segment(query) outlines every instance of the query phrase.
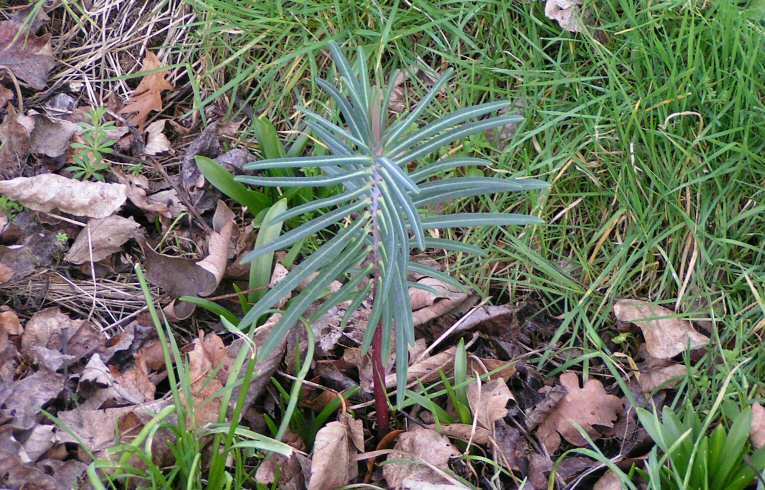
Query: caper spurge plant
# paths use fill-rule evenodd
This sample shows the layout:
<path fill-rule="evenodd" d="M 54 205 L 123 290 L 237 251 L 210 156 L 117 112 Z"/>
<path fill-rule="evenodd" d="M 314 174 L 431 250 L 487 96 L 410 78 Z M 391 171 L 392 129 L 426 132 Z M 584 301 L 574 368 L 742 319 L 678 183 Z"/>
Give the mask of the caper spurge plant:
<path fill-rule="evenodd" d="M 406 386 L 408 357 L 407 346 L 414 342 L 414 329 L 409 297 L 409 275 L 414 272 L 449 282 L 455 282 L 443 273 L 410 261 L 411 250 L 433 248 L 480 254 L 480 249 L 457 241 L 431 238 L 427 230 L 466 227 L 537 224 L 541 221 L 533 216 L 505 213 L 468 213 L 437 215 L 428 212 L 429 206 L 462 198 L 500 192 L 526 191 L 546 188 L 547 184 L 539 180 L 478 177 L 437 178 L 439 174 L 460 167 L 489 165 L 488 161 L 459 156 L 426 164 L 426 158 L 445 146 L 471 135 L 520 121 L 516 115 L 490 115 L 508 107 L 509 102 L 491 102 L 462 109 L 415 129 L 426 109 L 445 87 L 451 73 L 444 74 L 410 112 L 394 121 L 387 120 L 389 101 L 395 87 L 396 74 L 392 75 L 386 89 L 370 85 L 364 54 L 360 51 L 353 66 L 335 43 L 330 45 L 331 54 L 336 66 L 342 89 L 325 80 L 318 80 L 318 84 L 334 101 L 344 121 L 336 124 L 310 110 L 303 110 L 309 129 L 330 151 L 330 155 L 262 160 L 246 166 L 251 170 L 319 168 L 321 175 L 297 177 L 241 176 L 237 180 L 254 185 L 288 187 L 341 186 L 341 193 L 294 207 L 275 218 L 282 221 L 323 210 L 318 216 L 284 233 L 277 241 L 251 251 L 244 260 L 251 261 L 260 255 L 284 248 L 306 237 L 328 229 L 335 231 L 335 235 L 303 261 L 251 308 L 238 326 L 245 331 L 282 298 L 293 291 L 309 275 L 318 272 L 310 284 L 292 299 L 259 355 L 266 355 L 279 345 L 311 305 L 323 297 L 332 280 L 344 279 L 344 286 L 323 301 L 319 314 L 346 300 L 356 309 L 370 296 L 373 304 L 363 344 L 365 353 L 371 346 L 379 423 L 381 410 L 387 411 L 381 365 L 395 337 L 398 404 L 403 401 Z"/>

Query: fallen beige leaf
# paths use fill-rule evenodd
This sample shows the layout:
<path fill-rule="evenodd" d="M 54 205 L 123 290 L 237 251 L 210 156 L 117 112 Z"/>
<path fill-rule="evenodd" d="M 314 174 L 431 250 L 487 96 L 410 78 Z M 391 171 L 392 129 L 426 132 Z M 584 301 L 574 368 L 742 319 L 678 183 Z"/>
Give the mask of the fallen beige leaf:
<path fill-rule="evenodd" d="M 431 468 L 431 466 L 441 470 L 449 470 L 449 459 L 459 456 L 459 453 L 446 437 L 433 430 L 417 427 L 400 434 L 393 451 L 387 457 L 387 462 L 383 467 L 383 475 L 389 487 L 394 489 L 413 488 L 420 488 L 427 484 L 435 485 L 453 483 L 438 472 Z"/>
<path fill-rule="evenodd" d="M 644 393 L 649 393 L 659 388 L 672 388 L 679 379 L 687 375 L 686 365 L 669 362 L 665 360 L 650 358 L 640 370 L 640 375 L 639 382 L 641 389 Z"/>
<path fill-rule="evenodd" d="M 601 382 L 595 379 L 590 379 L 580 388 L 578 376 L 572 372 L 566 372 L 560 376 L 561 385 L 566 389 L 567 393 L 554 410 L 550 412 L 537 428 L 537 435 L 551 455 L 560 447 L 561 436 L 569 443 L 576 446 L 584 446 L 586 442 L 579 433 L 576 427 L 578 425 L 594 438 L 600 436 L 594 426 L 613 427 L 624 404 L 620 398 L 606 393 Z"/>
<path fill-rule="evenodd" d="M 582 0 L 546 0 L 545 9 L 545 16 L 552 20 L 554 20 L 564 29 L 571 32 L 581 32 L 583 28 L 580 17 Z"/>
<path fill-rule="evenodd" d="M 0 312 L 0 330 L 3 330 L 9 334 L 7 335 L 22 335 L 23 331 L 19 318 L 15 311 L 10 310 Z"/>
<path fill-rule="evenodd" d="M 598 480 L 593 486 L 593 490 L 622 490 L 622 486 L 618 476 L 608 469 Z"/>
<path fill-rule="evenodd" d="M 357 476 L 357 463 L 353 458 L 357 451 L 351 439 L 351 429 L 348 424 L 341 421 L 331 422 L 320 429 L 315 438 L 308 490 L 333 490 L 345 486 L 349 481 Z"/>
<path fill-rule="evenodd" d="M 38 417 L 42 417 L 39 412 L 42 407 L 57 397 L 64 387 L 65 379 L 63 375 L 42 369 L 12 384 L 4 394 L 0 394 L 6 396 L 5 400 L 0 399 L 0 419 L 10 420 L 5 425 L 21 430 L 29 429 L 36 425 Z"/>
<path fill-rule="evenodd" d="M 53 174 L 43 174 L 32 177 L 20 177 L 10 180 L 0 181 L 0 193 L 19 202 L 31 210 L 46 212 L 56 210 L 73 215 L 94 218 L 105 218 L 115 213 L 124 203 L 127 197 L 127 191 L 126 186 L 119 184 L 96 182 L 84 182 Z"/>
<path fill-rule="evenodd" d="M 8 112 L 0 126 L 0 178 L 6 179 L 20 176 L 30 151 L 30 137 L 31 129 L 22 124 L 19 116 L 10 105 Z"/>
<path fill-rule="evenodd" d="M 91 219 L 85 228 L 81 230 L 65 256 L 65 260 L 74 264 L 81 264 L 92 261 L 97 262 L 104 259 L 121 250 L 121 246 L 130 239 L 136 236 L 141 226 L 131 218 L 126 218 L 116 215 L 101 219 Z"/>
<path fill-rule="evenodd" d="M 676 318 L 676 314 L 670 310 L 655 304 L 638 300 L 623 299 L 616 302 L 614 306 L 614 313 L 618 320 L 633 323 L 640 328 L 644 336 L 647 350 L 652 357 L 660 359 L 666 359 L 674 357 L 688 348 L 695 349 L 706 345 L 709 339 L 695 330 L 689 321 Z"/>
<path fill-rule="evenodd" d="M 477 419 L 478 424 L 487 429 L 492 430 L 496 421 L 505 417 L 508 412 L 506 406 L 509 400 L 515 399 L 503 379 L 497 379 L 481 384 L 480 386 L 476 383 L 471 384 L 468 388 L 467 396 L 469 405 L 472 412 Z"/>
<path fill-rule="evenodd" d="M 754 403 L 752 406 L 752 414 L 751 433 L 750 438 L 753 446 L 757 449 L 759 449 L 765 446 L 765 409 L 758 403 Z"/>
<path fill-rule="evenodd" d="M 469 424 L 457 424 L 435 425 L 431 425 L 427 427 L 449 437 L 457 439 L 466 442 L 471 441 L 476 444 L 485 445 L 490 444 L 491 440 L 491 432 L 486 428 L 478 426 L 474 427 Z"/>
<path fill-rule="evenodd" d="M 51 119 L 41 114 L 32 114 L 31 116 L 34 120 L 34 128 L 31 133 L 30 138 L 30 152 L 36 154 L 43 154 L 52 158 L 60 157 L 66 153 L 70 146 L 70 141 L 73 135 L 77 132 L 78 128 L 77 124 L 64 120 L 57 120 Z"/>
<path fill-rule="evenodd" d="M 167 121 L 166 119 L 154 121 L 145 128 L 146 138 L 146 143 L 144 149 L 144 153 L 148 155 L 157 155 L 166 152 L 171 151 L 172 147 L 171 143 L 163 132 Z"/>

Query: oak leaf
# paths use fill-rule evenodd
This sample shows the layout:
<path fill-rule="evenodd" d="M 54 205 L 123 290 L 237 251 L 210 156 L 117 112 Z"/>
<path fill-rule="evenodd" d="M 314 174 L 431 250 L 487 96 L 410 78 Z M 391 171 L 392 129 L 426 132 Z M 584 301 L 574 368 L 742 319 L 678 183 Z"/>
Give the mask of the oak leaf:
<path fill-rule="evenodd" d="M 162 96 L 162 92 L 166 91 L 173 90 L 174 86 L 166 80 L 164 72 L 160 71 L 144 76 L 134 92 L 129 103 L 119 111 L 122 114 L 133 114 L 129 119 L 131 123 L 137 126 L 143 132 L 144 125 L 151 111 L 159 112 L 163 110 Z M 142 67 L 143 72 L 156 70 L 162 67 L 161 63 L 154 53 L 147 51 Z"/>
<path fill-rule="evenodd" d="M 616 302 L 614 306 L 614 313 L 618 320 L 633 323 L 641 329 L 646 343 L 646 348 L 650 356 L 659 359 L 669 359 L 684 351 L 689 347 L 695 349 L 706 345 L 709 339 L 695 330 L 689 321 L 676 318 L 676 314 L 668 309 L 652 303 L 638 300 L 623 299 Z"/>
<path fill-rule="evenodd" d="M 582 446 L 587 443 L 577 430 L 577 425 L 585 430 L 590 436 L 595 437 L 599 436 L 595 426 L 612 427 L 623 407 L 623 403 L 620 398 L 606 393 L 601 382 L 591 378 L 580 388 L 577 375 L 572 372 L 566 372 L 560 376 L 561 385 L 567 390 L 567 394 L 556 407 L 539 426 L 537 430 L 537 435 L 551 454 L 559 448 L 562 437 L 571 444 L 577 446 Z"/>
<path fill-rule="evenodd" d="M 448 470 L 449 459 L 459 456 L 459 453 L 446 437 L 431 429 L 416 427 L 411 430 L 401 434 L 392 452 L 388 455 L 387 462 L 383 467 L 383 475 L 389 488 L 422 488 L 428 484 L 434 485 L 450 483 L 442 476 L 443 472 L 436 472 L 432 467 L 442 470 Z"/>
<path fill-rule="evenodd" d="M 477 383 L 471 384 L 468 388 L 467 396 L 470 408 L 476 418 L 479 425 L 487 429 L 492 430 L 495 422 L 503 418 L 507 415 L 508 411 L 506 407 L 508 401 L 514 398 L 507 385 L 502 379 L 498 379 L 479 385 Z"/>

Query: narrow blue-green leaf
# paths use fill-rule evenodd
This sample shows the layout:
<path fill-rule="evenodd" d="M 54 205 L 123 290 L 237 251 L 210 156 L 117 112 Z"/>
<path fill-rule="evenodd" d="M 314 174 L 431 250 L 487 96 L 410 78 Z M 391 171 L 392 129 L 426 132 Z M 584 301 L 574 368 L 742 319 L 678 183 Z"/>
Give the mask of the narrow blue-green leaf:
<path fill-rule="evenodd" d="M 367 132 L 363 120 L 363 116 L 353 109 L 349 102 L 333 84 L 323 79 L 318 79 L 317 83 L 321 89 L 328 93 L 336 102 L 348 125 L 358 139 L 363 140 Z"/>
<path fill-rule="evenodd" d="M 333 238 L 318 249 L 294 268 L 273 288 L 268 291 L 247 313 L 238 325 L 238 330 L 243 331 L 251 325 L 260 317 L 283 298 L 288 296 L 307 277 L 333 259 L 347 246 L 349 242 L 364 224 L 359 220 L 350 227 L 341 231 Z"/>
<path fill-rule="evenodd" d="M 427 266 L 414 262 L 409 262 L 408 272 L 412 272 L 424 276 L 439 280 L 445 284 L 450 286 L 461 292 L 469 292 L 469 289 L 465 286 L 457 281 L 448 274 L 442 272 Z"/>
<path fill-rule="evenodd" d="M 481 159 L 471 158 L 455 158 L 437 162 L 434 164 L 420 169 L 410 174 L 411 179 L 416 182 L 420 182 L 436 174 L 461 167 L 470 166 L 491 166 L 490 162 Z"/>
<path fill-rule="evenodd" d="M 268 254 L 263 254 L 252 261 L 249 273 L 249 286 L 248 301 L 253 304 L 264 295 L 266 289 L 270 282 L 273 264 L 273 252 Z M 276 241 L 281 233 L 282 229 L 282 221 L 274 221 L 275 216 L 283 214 L 287 208 L 287 199 L 282 199 L 273 204 L 264 217 L 258 232 L 255 244 L 256 249 L 266 246 Z"/>
<path fill-rule="evenodd" d="M 249 213 L 254 216 L 260 211 L 268 207 L 271 203 L 271 199 L 266 195 L 260 192 L 249 189 L 241 183 L 236 181 L 234 176 L 223 167 L 213 160 L 203 156 L 197 156 L 195 159 L 197 166 L 207 181 L 209 182 L 221 192 L 243 206 L 247 207 Z"/>
<path fill-rule="evenodd" d="M 542 220 L 533 216 L 510 213 L 460 213 L 451 215 L 427 217 L 422 220 L 422 224 L 425 229 L 437 229 L 466 227 L 489 226 L 521 225 L 536 224 L 544 224 Z"/>
<path fill-rule="evenodd" d="M 340 137 L 345 138 L 355 144 L 359 147 L 364 149 L 368 149 L 366 144 L 361 140 L 342 128 L 332 123 L 323 117 L 307 109 L 303 108 L 300 111 L 317 125 L 321 127 L 330 134 L 333 132 L 338 133 Z"/>
<path fill-rule="evenodd" d="M 379 324 L 382 314 L 382 310 L 384 305 L 384 301 L 378 301 L 379 296 L 379 292 L 382 287 L 382 282 L 378 279 L 374 279 L 375 285 L 375 294 L 373 301 L 372 311 L 367 322 L 367 327 L 362 340 L 361 347 L 362 354 L 368 354 L 372 341 L 374 337 L 374 333 L 377 328 L 382 328 Z"/>
<path fill-rule="evenodd" d="M 400 185 L 408 189 L 414 194 L 418 194 L 420 190 L 417 185 L 406 173 L 387 158 L 381 157 L 376 160 L 382 166 L 384 171 L 390 175 Z"/>
<path fill-rule="evenodd" d="M 321 216 L 298 227 L 291 230 L 269 245 L 255 249 L 247 254 L 241 259 L 240 263 L 247 263 L 264 254 L 285 248 L 303 238 L 319 231 L 333 224 L 354 212 L 363 208 L 367 203 L 363 201 L 356 202 L 330 213 Z M 363 222 L 363 219 L 358 219 L 359 223 Z"/>
<path fill-rule="evenodd" d="M 443 249 L 449 251 L 469 253 L 478 256 L 485 256 L 486 252 L 479 247 L 467 244 L 453 240 L 426 238 L 424 244 L 426 248 L 433 249 Z M 413 242 L 411 246 L 415 246 Z"/>
<path fill-rule="evenodd" d="M 337 44 L 333 42 L 330 46 L 331 55 L 340 72 L 341 76 L 345 81 L 348 86 L 348 91 L 356 106 L 355 109 L 363 114 L 364 127 L 368 128 L 367 108 L 362 97 L 362 90 L 358 80 L 354 74 L 350 64 Z"/>
<path fill-rule="evenodd" d="M 406 390 L 408 363 L 408 344 L 406 334 L 403 328 L 403 325 L 396 325 L 396 383 L 397 387 L 396 391 L 397 395 L 396 404 L 399 410 L 401 409 L 405 396 Z"/>
<path fill-rule="evenodd" d="M 480 188 L 493 189 L 490 192 L 504 191 L 509 192 L 520 192 L 545 189 L 549 188 L 549 184 L 543 181 L 536 179 L 514 179 L 483 177 L 460 177 L 456 178 L 445 179 L 420 185 L 420 195 L 424 197 L 433 193 L 456 191 L 471 188 Z"/>
<path fill-rule="evenodd" d="M 468 120 L 477 118 L 504 108 L 510 106 L 510 102 L 504 101 L 499 102 L 493 102 L 464 108 L 449 114 L 441 118 L 418 131 L 391 149 L 389 153 L 394 155 L 399 153 L 414 145 L 418 144 L 435 135 L 440 132 L 462 123 Z M 514 122 L 520 122 L 523 118 L 520 116 L 515 116 Z"/>
<path fill-rule="evenodd" d="M 408 195 L 401 190 L 395 181 L 387 174 L 382 173 L 385 184 L 382 189 L 387 201 L 391 204 L 403 210 L 407 216 L 409 221 L 410 227 L 414 232 L 417 245 L 420 250 L 424 250 L 424 235 L 421 221 L 415 205 L 411 200 Z M 404 240 L 407 244 L 406 236 L 404 233 Z"/>
<path fill-rule="evenodd" d="M 305 168 L 322 167 L 332 165 L 343 165 L 349 163 L 363 163 L 370 164 L 374 161 L 368 156 L 343 156 L 329 155 L 327 156 L 319 156 L 297 157 L 270 159 L 246 164 L 244 168 L 251 170 L 260 170 L 278 168 Z"/>
<path fill-rule="evenodd" d="M 366 186 L 353 191 L 350 191 L 307 203 L 290 209 L 275 217 L 272 222 L 283 222 L 295 217 L 320 209 L 340 204 L 346 202 L 363 195 L 369 192 L 369 187 Z"/>
<path fill-rule="evenodd" d="M 369 281 L 365 288 L 359 292 L 357 294 L 351 302 L 343 316 L 341 320 L 340 331 L 345 330 L 344 329 L 354 313 L 361 307 L 365 300 L 369 299 L 372 290 L 372 286 L 373 282 Z"/>
<path fill-rule="evenodd" d="M 349 172 L 334 176 L 302 177 L 266 177 L 244 176 L 238 176 L 236 180 L 252 185 L 258 185 L 268 187 L 323 187 L 341 184 L 349 180 L 370 175 L 367 169 L 353 172 Z"/>
<path fill-rule="evenodd" d="M 257 355 L 267 358 L 274 348 L 282 342 L 289 331 L 304 313 L 318 298 L 321 292 L 337 277 L 346 271 L 349 267 L 360 259 L 358 252 L 364 244 L 364 240 L 356 240 L 352 246 L 346 251 L 341 259 L 330 265 L 318 274 L 298 296 L 291 300 L 281 319 L 273 328 L 271 335 L 259 350 Z"/>
<path fill-rule="evenodd" d="M 408 128 L 412 125 L 428 106 L 433 99 L 437 96 L 443 86 L 451 77 L 453 73 L 453 69 L 448 69 L 436 82 L 427 93 L 405 119 L 394 124 L 386 135 L 384 140 L 386 144 L 393 142 Z"/>
<path fill-rule="evenodd" d="M 358 67 L 357 71 L 359 75 L 359 86 L 361 99 L 363 100 L 365 106 L 369 111 L 370 105 L 370 88 L 367 64 L 366 61 L 366 57 L 362 47 L 358 45 L 357 50 L 357 59 Z"/>
<path fill-rule="evenodd" d="M 384 130 L 387 128 L 389 111 L 390 103 L 391 98 L 397 86 L 397 81 L 400 73 L 400 69 L 394 69 L 390 77 L 388 82 L 380 112 L 380 128 Z"/>
<path fill-rule="evenodd" d="M 410 154 L 405 154 L 400 158 L 395 159 L 397 163 L 401 166 L 425 156 L 455 141 L 463 139 L 468 136 L 498 127 L 517 122 L 517 116 L 500 116 L 493 118 L 478 122 L 463 125 L 437 136 L 426 142 L 422 146 L 416 147 Z"/>
<path fill-rule="evenodd" d="M 353 297 L 357 287 L 364 279 L 368 278 L 372 267 L 368 266 L 367 268 L 357 273 L 338 290 L 330 295 L 312 315 L 310 322 L 312 323 L 319 320 L 323 316 L 332 308 L 348 300 Z"/>

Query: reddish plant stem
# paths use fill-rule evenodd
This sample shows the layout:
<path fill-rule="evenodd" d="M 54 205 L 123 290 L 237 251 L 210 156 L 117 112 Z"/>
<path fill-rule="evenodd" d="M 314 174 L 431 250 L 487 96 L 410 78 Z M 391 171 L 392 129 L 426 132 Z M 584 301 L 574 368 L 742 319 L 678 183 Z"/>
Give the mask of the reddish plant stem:
<path fill-rule="evenodd" d="M 374 384 L 373 385 L 375 401 L 376 418 L 378 429 L 378 437 L 382 438 L 389 432 L 390 422 L 389 408 L 387 402 L 385 380 L 385 374 L 382 361 L 382 325 L 377 325 L 371 348 L 373 377 Z"/>

